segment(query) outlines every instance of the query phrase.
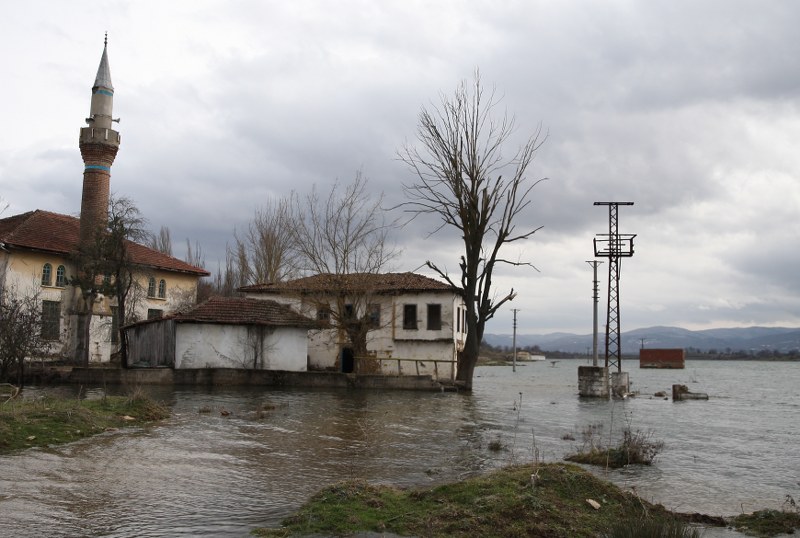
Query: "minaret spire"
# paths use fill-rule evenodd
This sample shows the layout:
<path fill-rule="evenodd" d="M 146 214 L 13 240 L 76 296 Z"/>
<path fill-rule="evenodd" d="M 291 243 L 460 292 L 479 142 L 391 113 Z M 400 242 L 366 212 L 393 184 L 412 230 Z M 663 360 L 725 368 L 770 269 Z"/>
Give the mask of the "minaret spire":
<path fill-rule="evenodd" d="M 86 248 L 92 244 L 98 231 L 104 230 L 107 222 L 110 187 L 110 170 L 118 150 L 120 142 L 120 134 L 112 128 L 112 117 L 114 90 L 111 81 L 107 50 L 107 32 L 104 39 L 104 48 L 93 87 L 89 115 L 86 119 L 87 126 L 80 129 L 79 145 L 85 166 L 84 172 L 80 224 L 80 248 Z"/>

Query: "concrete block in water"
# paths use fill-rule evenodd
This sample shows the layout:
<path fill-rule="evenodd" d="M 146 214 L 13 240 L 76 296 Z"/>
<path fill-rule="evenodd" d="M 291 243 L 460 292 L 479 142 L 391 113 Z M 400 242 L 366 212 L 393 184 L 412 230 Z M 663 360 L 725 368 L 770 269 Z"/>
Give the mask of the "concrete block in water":
<path fill-rule="evenodd" d="M 690 392 L 687 386 L 679 384 L 672 385 L 673 401 L 690 400 L 709 400 L 708 394 L 704 393 L 700 393 Z"/>
<path fill-rule="evenodd" d="M 579 384 L 579 395 L 583 397 L 592 397 L 609 398 L 609 381 L 608 368 L 596 366 L 579 366 L 578 370 Z"/>

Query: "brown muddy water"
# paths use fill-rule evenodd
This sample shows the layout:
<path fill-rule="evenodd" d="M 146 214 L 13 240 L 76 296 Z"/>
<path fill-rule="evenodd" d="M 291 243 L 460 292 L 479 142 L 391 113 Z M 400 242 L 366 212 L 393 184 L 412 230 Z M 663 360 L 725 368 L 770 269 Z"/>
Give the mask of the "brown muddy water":
<path fill-rule="evenodd" d="M 558 460 L 581 446 L 584 430 L 593 429 L 602 440 L 614 439 L 625 426 L 651 433 L 667 444 L 653 466 L 598 473 L 646 498 L 676 510 L 726 516 L 762 508 L 780 508 L 787 494 L 800 501 L 800 363 L 691 361 L 685 370 L 639 370 L 637 362 L 623 365 L 640 396 L 615 402 L 579 399 L 577 395 L 577 367 L 585 361 L 570 360 L 520 364 L 515 374 L 507 367 L 478 367 L 473 394 L 259 389 L 147 389 L 172 407 L 173 418 L 153 427 L 111 433 L 67 445 L 0 456 L 0 536 L 104 536 L 109 537 L 246 536 L 253 527 L 275 525 L 322 486 L 350 477 L 409 487 L 451 481 L 503 465 L 531 461 L 534 446 L 546 461 Z M 652 397 L 656 391 L 669 391 L 673 383 L 687 384 L 691 390 L 710 394 L 710 401 L 674 402 Z M 52 390 L 75 390 L 66 387 L 29 389 L 28 398 Z M 705 536 L 736 536 L 732 531 L 714 530 Z M 100 397 L 101 388 L 87 390 L 87 397 Z"/>

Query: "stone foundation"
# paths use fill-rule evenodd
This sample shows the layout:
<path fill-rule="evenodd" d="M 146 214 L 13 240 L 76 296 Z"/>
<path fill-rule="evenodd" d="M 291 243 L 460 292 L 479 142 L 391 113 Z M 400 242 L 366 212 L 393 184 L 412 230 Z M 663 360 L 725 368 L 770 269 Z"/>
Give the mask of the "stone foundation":
<path fill-rule="evenodd" d="M 579 366 L 578 371 L 579 395 L 583 397 L 591 397 L 608 398 L 610 394 L 609 391 L 609 381 L 608 368 L 596 366 Z"/>

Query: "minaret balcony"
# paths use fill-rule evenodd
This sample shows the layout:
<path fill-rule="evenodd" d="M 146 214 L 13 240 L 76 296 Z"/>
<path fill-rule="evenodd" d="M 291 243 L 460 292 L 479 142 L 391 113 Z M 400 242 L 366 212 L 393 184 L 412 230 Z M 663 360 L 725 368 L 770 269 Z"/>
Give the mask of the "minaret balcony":
<path fill-rule="evenodd" d="M 108 128 L 86 127 L 80 129 L 80 136 L 79 143 L 95 143 L 119 146 L 121 139 L 119 132 Z"/>

